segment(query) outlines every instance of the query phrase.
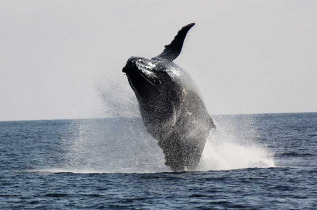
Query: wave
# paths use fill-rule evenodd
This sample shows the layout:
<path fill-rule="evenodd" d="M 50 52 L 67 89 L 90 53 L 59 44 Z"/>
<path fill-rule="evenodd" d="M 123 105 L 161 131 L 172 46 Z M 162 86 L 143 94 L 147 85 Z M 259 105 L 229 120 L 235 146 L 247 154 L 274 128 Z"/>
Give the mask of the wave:
<path fill-rule="evenodd" d="M 292 152 L 286 152 L 284 153 L 279 154 L 276 156 L 281 157 L 312 157 L 316 155 L 314 154 L 308 153 Z"/>

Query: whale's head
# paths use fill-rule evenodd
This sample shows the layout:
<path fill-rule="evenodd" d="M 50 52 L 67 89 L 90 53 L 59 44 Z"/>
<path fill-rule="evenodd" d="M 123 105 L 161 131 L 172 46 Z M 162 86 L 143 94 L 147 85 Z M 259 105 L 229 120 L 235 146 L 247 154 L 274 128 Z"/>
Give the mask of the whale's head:
<path fill-rule="evenodd" d="M 161 54 L 151 59 L 149 59 L 138 57 L 131 57 L 127 62 L 125 66 L 122 71 L 127 74 L 128 80 L 138 99 L 147 100 L 151 100 L 151 98 L 157 100 L 160 95 L 163 95 L 165 101 L 171 100 L 179 91 L 177 85 L 181 76 L 181 71 L 172 61 L 178 57 L 181 52 L 182 47 L 186 36 L 188 32 L 195 24 L 194 22 L 183 27 L 174 38 L 174 39 L 170 44 L 165 46 L 165 48 Z"/>
<path fill-rule="evenodd" d="M 122 70 L 127 75 L 130 85 L 134 91 L 138 99 L 145 100 L 158 99 L 156 98 L 163 94 L 165 98 L 168 94 L 168 89 L 173 85 L 174 81 L 170 74 L 170 72 L 167 67 L 167 63 L 157 60 L 153 59 L 149 59 L 138 57 L 131 57 L 127 62 L 125 66 Z"/>

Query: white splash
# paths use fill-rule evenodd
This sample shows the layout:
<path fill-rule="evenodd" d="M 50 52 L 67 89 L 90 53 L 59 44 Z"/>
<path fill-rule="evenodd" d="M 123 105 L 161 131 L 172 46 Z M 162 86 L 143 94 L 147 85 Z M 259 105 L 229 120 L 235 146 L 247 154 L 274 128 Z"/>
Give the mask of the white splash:
<path fill-rule="evenodd" d="M 233 136 L 228 135 L 224 132 L 216 131 L 211 134 L 207 140 L 200 162 L 196 170 L 202 171 L 215 170 L 228 170 L 248 168 L 264 168 L 275 167 L 273 155 L 269 150 L 255 143 L 254 140 L 250 141 L 244 141 L 237 139 Z"/>
<path fill-rule="evenodd" d="M 77 123 L 79 133 L 70 146 L 69 163 L 67 167 L 39 170 L 43 173 L 59 173 L 63 172 L 78 173 L 157 173 L 170 171 L 168 167 L 164 165 L 165 160 L 161 148 L 157 145 L 157 141 L 150 136 L 146 131 L 140 119 L 129 120 L 127 119 L 119 119 L 111 121 L 101 120 L 97 122 L 93 120 L 89 121 L 82 121 Z M 263 145 L 259 145 L 254 139 L 247 140 L 238 135 L 227 134 L 231 132 L 218 126 L 218 129 L 213 131 L 210 135 L 207 141 L 199 164 L 196 170 L 199 171 L 222 170 L 230 170 L 248 168 L 263 168 L 274 167 L 274 157 Z"/>

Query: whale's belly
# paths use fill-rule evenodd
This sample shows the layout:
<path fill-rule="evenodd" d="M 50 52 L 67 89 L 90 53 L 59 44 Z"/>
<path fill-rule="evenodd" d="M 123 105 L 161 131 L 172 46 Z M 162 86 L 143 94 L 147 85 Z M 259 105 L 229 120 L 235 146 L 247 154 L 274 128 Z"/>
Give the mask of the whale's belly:
<path fill-rule="evenodd" d="M 166 164 L 173 169 L 171 170 L 178 171 L 184 170 L 185 167 L 192 169 L 196 167 L 200 159 L 208 135 L 210 130 L 213 126 L 213 122 L 203 102 L 198 94 L 192 90 L 188 90 L 185 94 L 181 95 L 178 106 L 172 107 L 172 111 L 170 106 L 165 108 L 167 114 L 161 113 L 155 113 L 155 109 L 147 109 L 141 106 L 140 108 L 144 123 L 148 131 L 154 138 L 158 140 L 158 144 L 162 149 L 165 155 Z"/>

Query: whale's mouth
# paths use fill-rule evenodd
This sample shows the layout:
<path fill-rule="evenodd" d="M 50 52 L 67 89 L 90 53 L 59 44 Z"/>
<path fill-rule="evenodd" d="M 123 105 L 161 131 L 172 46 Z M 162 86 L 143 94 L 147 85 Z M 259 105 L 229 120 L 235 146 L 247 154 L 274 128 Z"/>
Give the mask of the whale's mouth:
<path fill-rule="evenodd" d="M 145 80 L 151 85 L 157 87 L 158 87 L 158 83 L 160 83 L 160 81 L 154 77 L 149 76 L 148 74 L 141 71 L 140 74 L 144 79 Z"/>

